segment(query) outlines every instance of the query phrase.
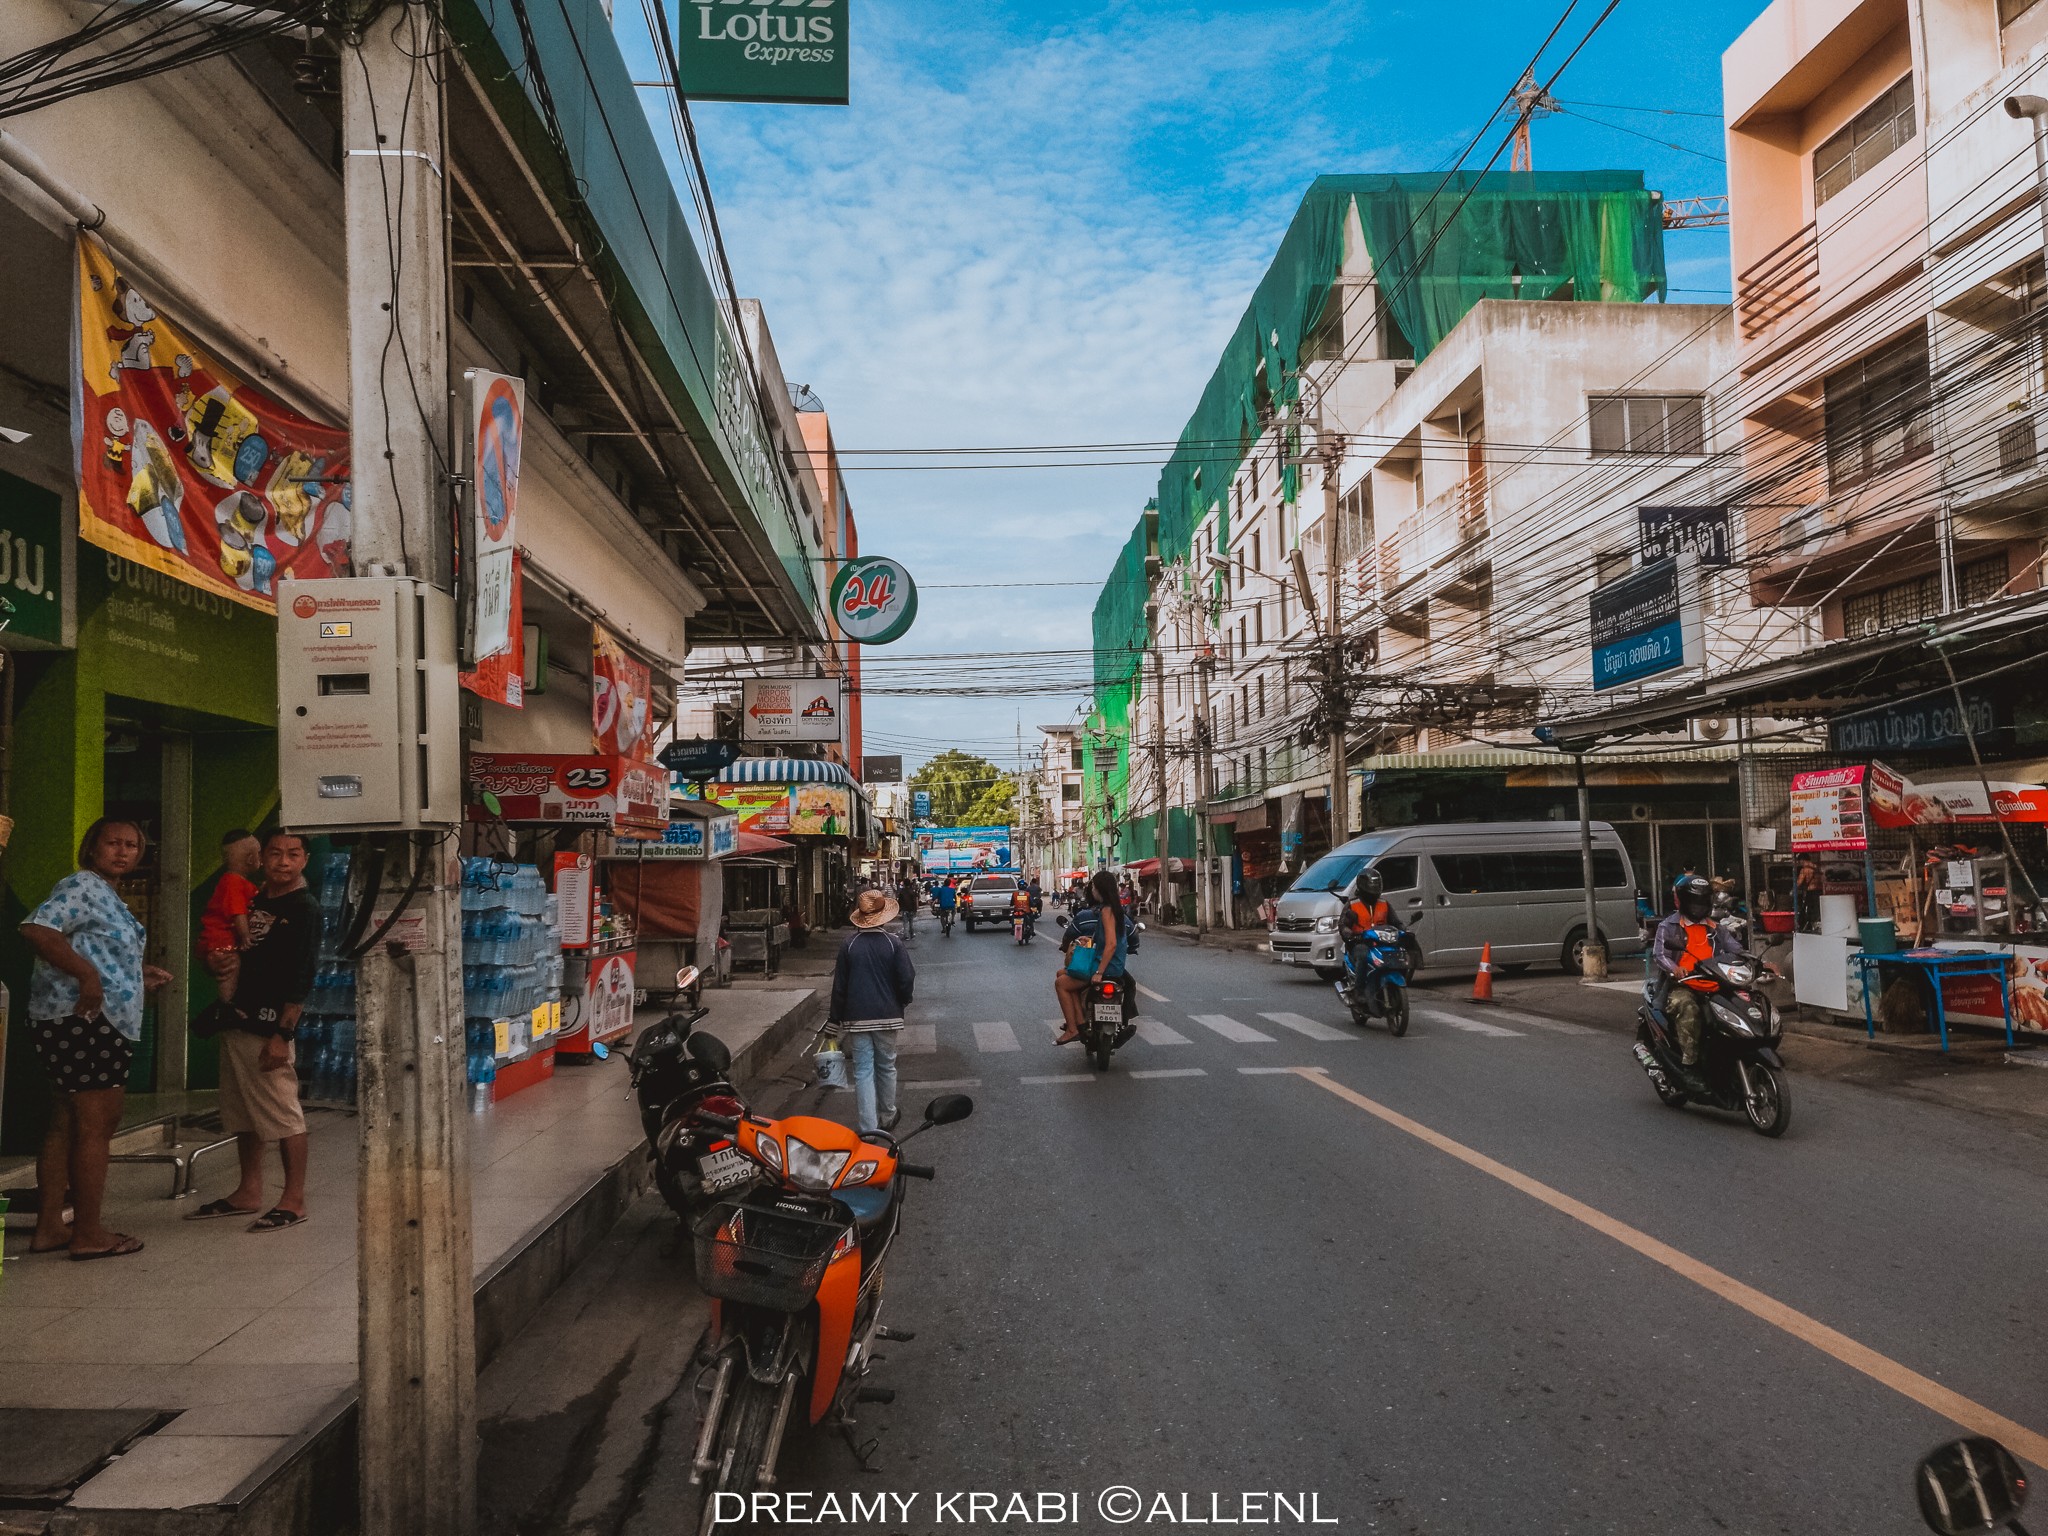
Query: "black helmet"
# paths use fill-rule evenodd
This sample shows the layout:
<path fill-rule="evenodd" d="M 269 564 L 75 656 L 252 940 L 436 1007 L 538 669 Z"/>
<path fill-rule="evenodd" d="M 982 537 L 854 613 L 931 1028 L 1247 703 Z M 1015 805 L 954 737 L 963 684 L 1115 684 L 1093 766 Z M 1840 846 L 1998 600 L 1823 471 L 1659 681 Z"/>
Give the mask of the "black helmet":
<path fill-rule="evenodd" d="M 1356 886 L 1356 899 L 1369 903 L 1376 902 L 1383 896 L 1384 887 L 1383 875 L 1375 868 L 1368 868 L 1359 875 Z"/>
<path fill-rule="evenodd" d="M 1711 915 L 1714 902 L 1711 882 L 1703 876 L 1694 874 L 1681 877 L 1675 884 L 1674 896 L 1678 912 L 1689 919 L 1704 920 Z"/>

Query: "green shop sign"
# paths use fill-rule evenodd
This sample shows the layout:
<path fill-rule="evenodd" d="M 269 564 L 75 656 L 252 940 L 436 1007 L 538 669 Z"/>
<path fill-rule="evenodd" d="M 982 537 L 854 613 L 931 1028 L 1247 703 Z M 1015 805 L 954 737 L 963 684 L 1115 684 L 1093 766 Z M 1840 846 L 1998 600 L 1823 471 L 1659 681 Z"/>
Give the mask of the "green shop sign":
<path fill-rule="evenodd" d="M 848 0 L 682 0 L 677 41 L 678 79 L 683 96 L 697 100 L 847 105 L 849 98 Z"/>
<path fill-rule="evenodd" d="M 275 726 L 276 620 L 271 616 L 106 551 L 80 546 L 79 590 L 81 617 L 78 647 L 94 668 L 100 687 L 109 694 L 260 726 Z"/>
<path fill-rule="evenodd" d="M 0 644 L 15 637 L 58 645 L 65 643 L 64 624 L 61 499 L 55 493 L 0 471 Z"/>

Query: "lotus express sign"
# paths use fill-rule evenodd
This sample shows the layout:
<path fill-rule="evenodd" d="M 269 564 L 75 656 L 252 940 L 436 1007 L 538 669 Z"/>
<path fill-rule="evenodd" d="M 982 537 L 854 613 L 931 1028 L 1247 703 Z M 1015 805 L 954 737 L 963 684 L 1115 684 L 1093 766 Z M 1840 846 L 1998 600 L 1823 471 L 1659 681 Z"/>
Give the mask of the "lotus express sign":
<path fill-rule="evenodd" d="M 685 0 L 677 43 L 679 85 L 684 96 L 698 100 L 791 103 L 845 104 L 849 101 L 848 12 L 852 0 Z"/>

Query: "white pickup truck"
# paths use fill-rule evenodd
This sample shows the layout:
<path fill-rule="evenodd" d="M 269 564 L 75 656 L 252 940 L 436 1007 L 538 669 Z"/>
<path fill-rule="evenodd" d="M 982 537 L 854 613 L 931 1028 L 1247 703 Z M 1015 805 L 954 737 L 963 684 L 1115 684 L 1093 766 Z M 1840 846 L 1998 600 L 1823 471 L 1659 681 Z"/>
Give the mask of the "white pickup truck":
<path fill-rule="evenodd" d="M 959 912 L 970 932 L 981 922 L 1005 925 L 1009 923 L 1013 894 L 1022 887 L 1018 876 L 1003 874 L 978 875 L 960 892 Z"/>

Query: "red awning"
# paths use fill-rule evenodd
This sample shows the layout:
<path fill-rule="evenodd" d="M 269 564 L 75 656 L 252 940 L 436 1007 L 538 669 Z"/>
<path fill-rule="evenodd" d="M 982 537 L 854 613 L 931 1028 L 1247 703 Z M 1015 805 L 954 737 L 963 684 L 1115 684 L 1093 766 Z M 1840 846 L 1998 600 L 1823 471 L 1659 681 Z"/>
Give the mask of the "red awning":
<path fill-rule="evenodd" d="M 1157 877 L 1159 861 L 1155 858 L 1140 861 L 1127 867 L 1127 872 L 1139 879 L 1152 879 Z M 1185 872 L 1187 868 L 1186 861 L 1176 856 L 1170 856 L 1168 862 L 1169 872 L 1177 874 Z"/>
<path fill-rule="evenodd" d="M 793 843 L 765 834 L 742 830 L 737 835 L 736 853 L 743 856 L 764 854 L 792 850 L 796 847 Z"/>

